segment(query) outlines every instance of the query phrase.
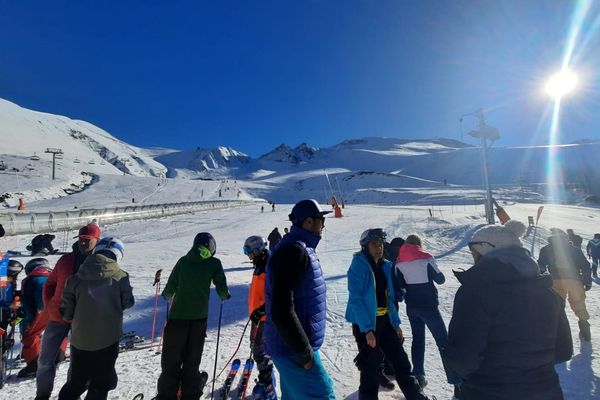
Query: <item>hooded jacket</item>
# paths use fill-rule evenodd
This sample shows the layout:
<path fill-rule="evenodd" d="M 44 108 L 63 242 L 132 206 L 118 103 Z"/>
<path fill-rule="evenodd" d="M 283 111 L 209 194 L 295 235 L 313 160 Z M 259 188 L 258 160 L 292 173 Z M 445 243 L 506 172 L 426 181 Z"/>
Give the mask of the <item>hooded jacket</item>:
<path fill-rule="evenodd" d="M 346 320 L 354 324 L 357 324 L 361 332 L 364 333 L 376 330 L 377 308 L 377 303 L 375 281 L 375 276 L 369 260 L 363 250 L 354 255 L 348 272 L 348 283 L 349 297 L 345 315 Z M 385 259 L 381 267 L 385 275 L 387 282 L 388 317 L 393 328 L 400 327 L 400 319 L 395 304 L 397 300 L 393 288 L 392 263 Z"/>
<path fill-rule="evenodd" d="M 433 282 L 440 284 L 445 283 L 445 277 L 438 267 L 435 258 L 416 244 L 405 243 L 400 248 L 395 267 L 400 273 L 399 275 L 402 286 L 406 288 L 405 301 L 407 306 L 420 307 L 427 307 L 431 306 L 436 307 L 438 304 L 438 292 Z"/>
<path fill-rule="evenodd" d="M 586 248 L 588 256 L 592 257 L 594 259 L 600 259 L 600 238 L 595 238 L 591 240 L 587 244 Z"/>
<path fill-rule="evenodd" d="M 81 266 L 78 272 L 68 280 L 62 296 L 61 314 L 63 319 L 72 322 L 71 344 L 79 350 L 92 351 L 100 350 L 119 342 L 122 335 L 123 317 L 123 311 L 135 304 L 128 274 L 119 268 L 117 262 L 101 253 L 89 255 Z"/>
<path fill-rule="evenodd" d="M 548 238 L 549 244 L 544 247 L 540 250 L 538 261 L 540 267 L 543 271 L 548 270 L 553 279 L 574 279 L 581 280 L 584 285 L 591 285 L 591 271 L 590 264 L 580 248 L 575 247 L 569 242 L 567 235 L 555 235 Z"/>
<path fill-rule="evenodd" d="M 445 364 L 451 373 L 464 379 L 464 389 L 478 394 L 468 398 L 474 400 L 494 398 L 557 399 L 562 397 L 554 364 L 571 359 L 573 351 L 570 328 L 564 309 L 564 302 L 557 293 L 552 290 L 552 278 L 546 274 L 540 275 L 538 265 L 525 249 L 514 246 L 493 251 L 480 258 L 470 270 L 455 273 L 461 285 L 456 294 L 452 318 L 449 327 L 448 343 L 442 354 Z"/>
<path fill-rule="evenodd" d="M 42 292 L 44 284 L 47 280 L 50 273 L 51 273 L 51 269 L 39 266 L 32 271 L 31 271 L 21 283 L 21 292 L 22 306 L 24 313 L 23 326 L 27 327 L 34 319 L 37 315 L 40 312 L 44 309 Z"/>
<path fill-rule="evenodd" d="M 229 294 L 225 274 L 220 260 L 212 256 L 203 260 L 198 250 L 195 248 L 190 250 L 187 254 L 179 259 L 169 277 L 162 295 L 168 299 L 172 299 L 172 304 L 168 319 L 194 320 L 207 318 L 211 283 L 215 285 L 217 293 L 222 300 L 226 299 Z"/>

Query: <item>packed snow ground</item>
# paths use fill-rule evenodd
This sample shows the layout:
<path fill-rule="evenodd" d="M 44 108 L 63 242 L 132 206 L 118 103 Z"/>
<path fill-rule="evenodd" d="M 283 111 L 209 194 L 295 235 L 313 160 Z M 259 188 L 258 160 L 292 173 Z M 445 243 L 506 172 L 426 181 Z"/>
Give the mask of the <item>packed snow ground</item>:
<path fill-rule="evenodd" d="M 353 253 L 358 250 L 358 238 L 365 228 L 381 226 L 392 236 L 404 236 L 416 232 L 425 238 L 425 248 L 434 254 L 447 278 L 446 284 L 439 287 L 440 309 L 446 323 L 450 321 L 454 295 L 459 285 L 452 273 L 452 269 L 469 267 L 472 261 L 466 247 L 473 230 L 485 223 L 481 207 L 468 205 L 460 207 L 443 206 L 435 208 L 434 217 L 430 219 L 427 207 L 421 206 L 350 206 L 345 209 L 343 219 L 327 218 L 323 238 L 317 250 L 327 280 L 328 322 L 325 343 L 321 351 L 325 366 L 333 378 L 337 399 L 357 399 L 359 373 L 351 361 L 357 353 L 350 325 L 344 317 L 348 297 L 346 274 Z M 103 226 L 103 235 L 117 235 L 126 243 L 126 254 L 121 267 L 130 273 L 137 304 L 125 313 L 125 330 L 136 330 L 139 334 L 150 337 L 154 299 L 153 277 L 156 270 L 162 268 L 165 280 L 179 257 L 187 253 L 196 232 L 210 231 L 217 240 L 217 257 L 223 261 L 232 298 L 224 303 L 218 369 L 223 368 L 236 346 L 247 319 L 246 301 L 252 268 L 241 250 L 245 237 L 255 234 L 266 236 L 276 225 L 282 231 L 288 224 L 287 217 L 292 205 L 278 205 L 275 212 L 250 207 L 204 212 L 163 219 Z M 575 354 L 570 362 L 557 366 L 566 399 L 578 400 L 598 398 L 600 394 L 600 359 L 596 343 L 600 338 L 600 279 L 588 294 L 587 304 L 591 317 L 593 344 L 581 344 L 578 338 L 577 320 L 571 310 L 567 310 L 573 333 Z M 149 398 L 155 393 L 156 381 L 160 372 L 160 356 L 149 350 L 120 353 L 116 366 L 119 377 L 118 388 L 109 394 L 109 398 L 128 400 L 141 391 Z M 550 227 L 572 228 L 585 239 L 584 244 L 600 229 L 600 210 L 573 206 L 546 206 L 540 222 L 535 254 L 544 243 Z M 432 337 L 427 333 L 426 367 L 429 383 L 425 393 L 436 395 L 439 400 L 452 398 L 452 387 L 446 383 L 439 355 Z M 209 328 L 201 368 L 212 374 L 215 352 L 219 302 L 214 292 L 211 298 Z M 34 398 L 35 380 L 8 383 L 1 391 L 1 398 Z M 527 215 L 535 215 L 538 204 L 515 204 L 506 208 L 513 218 L 527 222 Z M 23 248 L 30 237 L 0 238 L 0 248 Z M 405 349 L 410 352 L 411 331 L 404 309 L 401 305 L 402 326 L 406 337 Z M 64 362 L 58 371 L 53 400 L 65 381 L 68 365 Z M 403 398 L 398 388 L 392 391 L 380 391 L 380 399 L 394 399 Z M 238 354 L 243 360 L 249 353 L 247 336 Z M 164 322 L 165 302 L 160 302 L 158 327 Z M 528 232 L 524 242 L 530 247 L 532 233 Z M 72 242 L 58 234 L 56 241 Z M 210 398 L 210 380 L 204 397 Z M 52 255 L 51 259 L 54 263 L 58 257 Z"/>

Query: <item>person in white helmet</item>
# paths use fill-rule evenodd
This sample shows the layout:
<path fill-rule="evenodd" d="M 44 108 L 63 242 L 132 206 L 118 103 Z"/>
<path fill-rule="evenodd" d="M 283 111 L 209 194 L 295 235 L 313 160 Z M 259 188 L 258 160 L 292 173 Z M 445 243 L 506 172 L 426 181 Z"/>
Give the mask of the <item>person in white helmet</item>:
<path fill-rule="evenodd" d="M 92 255 L 88 256 L 77 273 L 68 280 L 62 296 L 61 312 L 63 319 L 72 322 L 71 349 L 71 373 L 59 394 L 59 400 L 76 400 L 87 390 L 86 400 L 102 400 L 107 399 L 108 392 L 116 387 L 118 379 L 114 366 L 119 352 L 119 341 L 123 333 L 123 311 L 135 304 L 128 274 L 119 267 L 118 263 L 122 260 L 124 253 L 123 243 L 118 238 L 108 237 L 100 240 L 97 244 Z"/>

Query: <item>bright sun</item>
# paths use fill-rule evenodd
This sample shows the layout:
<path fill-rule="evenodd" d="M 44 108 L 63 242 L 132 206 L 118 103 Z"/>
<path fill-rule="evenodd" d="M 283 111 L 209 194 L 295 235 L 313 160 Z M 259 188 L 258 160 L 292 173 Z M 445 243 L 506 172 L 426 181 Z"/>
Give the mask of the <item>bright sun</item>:
<path fill-rule="evenodd" d="M 546 92 L 551 96 L 557 100 L 561 98 L 574 90 L 578 82 L 578 78 L 576 74 L 571 71 L 567 70 L 563 70 L 550 78 L 547 83 L 545 87 Z"/>

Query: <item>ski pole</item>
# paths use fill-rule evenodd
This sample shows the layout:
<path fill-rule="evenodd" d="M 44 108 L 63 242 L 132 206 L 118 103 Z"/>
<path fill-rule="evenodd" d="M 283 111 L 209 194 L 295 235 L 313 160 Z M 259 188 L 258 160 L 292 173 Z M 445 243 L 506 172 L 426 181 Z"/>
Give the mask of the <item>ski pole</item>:
<path fill-rule="evenodd" d="M 164 323 L 163 326 L 161 337 L 158 345 L 158 349 L 156 352 L 156 354 L 160 354 L 162 347 L 162 346 L 166 325 L 168 321 L 170 308 L 173 302 L 167 301 L 167 305 L 166 318 Z"/>
<path fill-rule="evenodd" d="M 245 336 L 246 331 L 249 324 L 251 320 L 249 319 L 248 319 L 236 348 L 230 359 L 226 362 L 224 367 L 223 368 L 215 378 L 217 380 L 226 369 L 234 358 L 239 350 L 242 342 Z"/>
<path fill-rule="evenodd" d="M 223 300 L 221 300 L 219 316 L 218 324 L 217 339 L 216 346 L 215 359 L 213 373 L 213 377 L 211 393 L 211 400 L 213 399 L 214 391 L 214 387 L 216 378 L 215 377 L 217 365 L 218 358 L 218 354 L 220 335 L 221 322 L 222 318 Z"/>

